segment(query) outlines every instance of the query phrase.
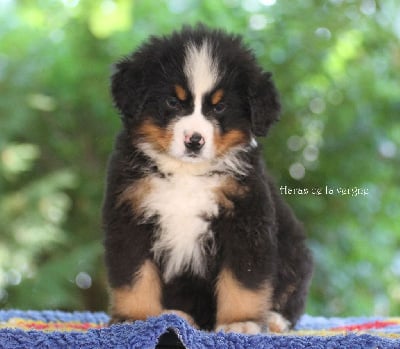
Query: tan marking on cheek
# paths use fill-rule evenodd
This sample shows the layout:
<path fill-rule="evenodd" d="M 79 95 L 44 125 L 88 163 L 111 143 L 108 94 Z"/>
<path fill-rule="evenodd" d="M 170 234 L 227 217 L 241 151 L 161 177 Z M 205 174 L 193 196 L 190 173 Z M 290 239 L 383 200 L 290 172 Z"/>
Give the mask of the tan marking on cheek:
<path fill-rule="evenodd" d="M 176 95 L 177 96 L 179 100 L 184 101 L 187 99 L 187 93 L 185 89 L 180 85 L 175 85 L 175 89 Z"/>
<path fill-rule="evenodd" d="M 143 265 L 135 276 L 133 284 L 129 286 L 125 286 L 111 290 L 111 314 L 113 317 L 122 318 L 129 320 L 144 320 L 150 316 L 157 316 L 161 314 L 163 310 L 161 303 L 161 282 L 158 270 L 154 263 L 148 260 Z"/>
<path fill-rule="evenodd" d="M 234 277 L 231 271 L 227 269 L 223 269 L 219 275 L 216 287 L 217 306 L 216 327 L 221 325 L 235 323 L 235 322 L 254 321 L 261 324 L 265 323 L 268 311 L 271 307 L 271 302 L 273 290 L 269 282 L 265 282 L 262 286 L 254 290 L 246 288 Z"/>
<path fill-rule="evenodd" d="M 249 139 L 249 135 L 240 130 L 233 129 L 222 135 L 217 133 L 215 136 L 215 144 L 217 155 L 221 156 L 228 152 L 232 148 L 239 145 L 248 143 Z"/>
<path fill-rule="evenodd" d="M 224 90 L 220 89 L 217 90 L 217 91 L 212 94 L 211 99 L 211 103 L 214 105 L 218 104 L 222 99 L 224 95 Z"/>
<path fill-rule="evenodd" d="M 173 135 L 173 131 L 169 128 L 163 128 L 156 125 L 150 121 L 145 121 L 138 129 L 136 132 L 135 130 L 134 139 L 138 137 L 139 141 L 144 141 L 153 145 L 157 151 L 162 151 L 164 152 L 168 150 L 172 141 Z"/>
<path fill-rule="evenodd" d="M 232 202 L 232 198 L 245 196 L 248 191 L 248 187 L 245 186 L 239 183 L 238 181 L 231 177 L 227 177 L 223 182 L 221 186 L 217 187 L 214 191 L 216 196 L 216 200 L 219 205 L 225 208 L 228 212 L 232 213 L 234 207 L 234 203 Z"/>
<path fill-rule="evenodd" d="M 133 211 L 136 216 L 140 216 L 144 211 L 144 207 L 143 203 L 146 197 L 151 193 L 152 189 L 151 177 L 146 177 L 136 181 L 130 185 L 124 190 L 123 190 L 118 199 L 117 203 L 117 207 L 121 205 L 126 202 L 130 203 Z"/>

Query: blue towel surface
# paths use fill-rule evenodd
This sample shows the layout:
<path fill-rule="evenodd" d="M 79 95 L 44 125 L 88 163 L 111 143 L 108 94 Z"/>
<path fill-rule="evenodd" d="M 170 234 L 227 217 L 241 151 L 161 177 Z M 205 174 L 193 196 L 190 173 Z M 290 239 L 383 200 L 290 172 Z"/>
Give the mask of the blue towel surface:
<path fill-rule="evenodd" d="M 194 329 L 184 320 L 174 315 L 164 315 L 144 321 L 138 321 L 132 324 L 123 324 L 84 331 L 66 331 L 24 330 L 17 328 L 13 328 L 11 319 L 15 318 L 36 320 L 46 322 L 78 321 L 104 325 L 108 319 L 107 314 L 85 312 L 69 313 L 53 311 L 42 312 L 36 311 L 0 311 L 0 348 L 113 348 L 154 349 L 160 336 L 169 330 L 173 330 L 188 349 L 211 349 L 258 348 L 262 349 L 273 348 L 297 349 L 308 348 L 334 348 L 373 349 L 400 348 L 400 334 L 394 330 L 392 337 L 385 335 L 349 332 L 341 335 L 305 335 L 303 331 L 325 329 L 333 325 L 337 327 L 357 323 L 354 319 L 329 319 L 304 316 L 296 327 L 296 331 L 283 335 L 264 334 L 258 335 L 247 335 L 228 333 L 211 333 Z"/>

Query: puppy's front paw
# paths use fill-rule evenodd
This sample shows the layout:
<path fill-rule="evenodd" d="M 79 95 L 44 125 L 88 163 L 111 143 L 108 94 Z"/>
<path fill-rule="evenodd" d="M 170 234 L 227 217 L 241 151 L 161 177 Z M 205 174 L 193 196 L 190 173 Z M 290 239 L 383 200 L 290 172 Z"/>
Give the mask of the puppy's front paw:
<path fill-rule="evenodd" d="M 242 322 L 235 322 L 227 324 L 223 324 L 217 325 L 216 330 L 216 332 L 220 331 L 227 332 L 231 332 L 247 334 L 257 334 L 261 332 L 261 327 L 258 323 L 251 321 L 246 321 Z"/>
<path fill-rule="evenodd" d="M 192 327 L 197 328 L 198 328 L 198 326 L 192 317 L 188 314 L 184 312 L 183 311 L 170 309 L 171 310 L 165 310 L 161 313 L 164 314 L 173 314 L 178 316 L 182 318 L 188 322 Z"/>
<path fill-rule="evenodd" d="M 268 331 L 270 332 L 274 332 L 279 333 L 286 332 L 290 329 L 291 325 L 291 323 L 287 320 L 280 314 L 272 311 L 268 313 L 267 317 L 267 321 Z"/>

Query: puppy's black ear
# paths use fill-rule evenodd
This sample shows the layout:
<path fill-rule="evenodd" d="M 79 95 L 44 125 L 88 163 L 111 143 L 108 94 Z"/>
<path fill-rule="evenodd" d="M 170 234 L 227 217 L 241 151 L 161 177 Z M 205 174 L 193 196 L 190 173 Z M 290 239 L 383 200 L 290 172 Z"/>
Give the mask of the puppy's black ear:
<path fill-rule="evenodd" d="M 145 96 L 146 92 L 143 81 L 144 77 L 143 71 L 139 65 L 134 62 L 132 58 L 127 58 L 118 63 L 113 66 L 113 73 L 111 77 L 111 92 L 115 105 L 119 110 L 124 120 L 130 120 L 135 118 L 141 113 L 145 100 Z"/>
<path fill-rule="evenodd" d="M 272 79 L 272 74 L 268 72 L 264 72 L 253 83 L 249 91 L 249 98 L 251 113 L 252 129 L 254 136 L 265 136 L 271 124 L 279 119 L 279 116 L 281 107 L 278 93 Z"/>

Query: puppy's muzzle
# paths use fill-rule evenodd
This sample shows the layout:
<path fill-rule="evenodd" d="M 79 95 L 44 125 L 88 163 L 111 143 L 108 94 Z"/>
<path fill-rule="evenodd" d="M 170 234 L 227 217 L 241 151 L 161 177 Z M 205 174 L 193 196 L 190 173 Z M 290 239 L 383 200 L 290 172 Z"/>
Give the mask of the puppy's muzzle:
<path fill-rule="evenodd" d="M 184 142 L 187 151 L 191 152 L 198 153 L 204 145 L 205 144 L 205 140 L 203 136 L 199 133 L 195 132 L 191 134 L 185 135 Z"/>

